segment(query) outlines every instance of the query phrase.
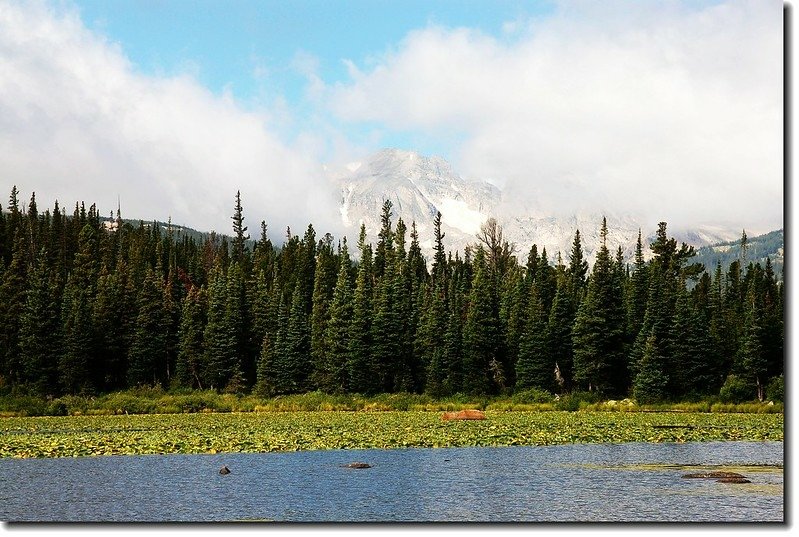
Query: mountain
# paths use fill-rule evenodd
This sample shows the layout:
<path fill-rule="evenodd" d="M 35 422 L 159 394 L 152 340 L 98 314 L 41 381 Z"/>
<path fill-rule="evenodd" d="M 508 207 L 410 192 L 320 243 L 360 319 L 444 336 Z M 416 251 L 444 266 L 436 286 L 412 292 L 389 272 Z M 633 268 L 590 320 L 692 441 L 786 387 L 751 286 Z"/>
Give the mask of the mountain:
<path fill-rule="evenodd" d="M 777 230 L 766 234 L 754 237 L 747 237 L 746 262 L 751 262 L 765 264 L 766 257 L 770 259 L 775 274 L 782 275 L 784 270 L 784 230 Z M 703 263 L 708 271 L 712 272 L 719 262 L 722 266 L 722 270 L 726 271 L 732 262 L 742 258 L 741 241 L 739 237 L 737 240 L 719 243 L 699 248 L 693 261 Z"/>
<path fill-rule="evenodd" d="M 486 182 L 467 182 L 455 172 L 447 161 L 439 157 L 425 157 L 413 152 L 387 148 L 360 162 L 353 162 L 340 169 L 328 170 L 329 176 L 340 185 L 341 192 L 340 213 L 345 226 L 358 228 L 363 223 L 370 238 L 375 242 L 380 228 L 380 217 L 384 200 L 389 199 L 393 203 L 394 223 L 400 216 L 409 228 L 412 221 L 416 222 L 422 248 L 428 255 L 432 250 L 433 221 L 438 211 L 442 212 L 442 229 L 446 235 L 448 248 L 461 250 L 467 243 L 473 242 L 481 224 L 494 212 L 501 200 L 501 190 Z"/>
<path fill-rule="evenodd" d="M 492 216 L 503 226 L 504 238 L 516 246 L 516 254 L 523 263 L 531 246 L 536 243 L 540 252 L 546 247 L 549 260 L 555 261 L 559 252 L 567 263 L 576 230 L 580 230 L 585 259 L 592 263 L 600 244 L 600 230 L 603 216 L 607 218 L 609 232 L 608 245 L 613 252 L 621 245 L 626 259 L 632 259 L 639 229 L 643 230 L 645 245 L 653 241 L 656 231 L 632 216 L 614 214 L 608 211 L 583 212 L 566 218 L 553 216 L 525 206 L 518 200 L 505 199 L 499 187 L 484 181 L 467 181 L 458 174 L 447 161 L 440 157 L 426 157 L 414 152 L 395 149 L 384 149 L 365 159 L 336 168 L 327 167 L 327 175 L 340 189 L 340 210 L 343 224 L 356 232 L 362 222 L 371 241 L 376 242 L 383 202 L 387 199 L 393 203 L 393 223 L 401 216 L 409 228 L 412 221 L 416 222 L 422 249 L 428 259 L 432 255 L 433 237 L 433 220 L 438 210 L 442 213 L 442 229 L 445 233 L 445 246 L 450 251 L 461 251 L 469 244 L 474 244 L 481 224 Z M 704 226 L 691 229 L 669 229 L 669 236 L 697 247 L 734 240 L 740 236 L 740 230 Z"/>

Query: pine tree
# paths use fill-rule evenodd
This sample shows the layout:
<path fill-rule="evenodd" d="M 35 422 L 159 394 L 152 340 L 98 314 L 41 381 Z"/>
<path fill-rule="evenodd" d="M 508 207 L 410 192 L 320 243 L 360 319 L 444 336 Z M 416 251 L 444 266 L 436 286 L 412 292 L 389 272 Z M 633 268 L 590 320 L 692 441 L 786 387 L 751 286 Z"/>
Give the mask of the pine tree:
<path fill-rule="evenodd" d="M 376 392 L 379 388 L 377 372 L 372 355 L 372 349 L 373 289 L 372 285 L 373 277 L 371 245 L 365 243 L 365 229 L 362 224 L 359 245 L 361 253 L 353 302 L 353 315 L 350 330 L 349 357 L 347 366 L 349 373 L 349 384 L 352 391 L 356 393 L 371 394 Z"/>
<path fill-rule="evenodd" d="M 345 240 L 340 255 L 340 262 L 337 279 L 330 307 L 330 317 L 325 329 L 323 343 L 326 350 L 324 363 L 319 376 L 319 388 L 329 393 L 343 393 L 349 390 L 349 378 L 347 366 L 350 353 L 349 343 L 350 339 L 350 325 L 353 315 L 353 292 L 350 280 L 351 261 L 348 252 Z"/>
<path fill-rule="evenodd" d="M 485 252 L 481 246 L 477 251 L 474 262 L 475 270 L 469 298 L 469 307 L 463 331 L 464 354 L 463 359 L 463 389 L 470 394 L 486 394 L 492 392 L 496 386 L 504 382 L 504 372 L 497 369 L 499 364 L 496 353 L 498 328 L 492 309 L 490 272 L 485 259 Z"/>
<path fill-rule="evenodd" d="M 202 376 L 203 383 L 207 388 L 220 390 L 225 387 L 233 372 L 233 365 L 235 358 L 235 342 L 231 340 L 230 335 L 226 328 L 227 292 L 228 288 L 225 276 L 219 268 L 215 268 L 210 276 L 210 283 L 208 291 L 208 304 L 207 323 L 204 331 L 203 346 L 205 350 L 204 369 Z"/>
<path fill-rule="evenodd" d="M 179 342 L 174 384 L 181 387 L 203 389 L 202 373 L 205 368 L 203 361 L 205 357 L 204 340 L 206 300 L 206 294 L 203 288 L 198 288 L 193 286 L 183 302 L 178 337 Z"/>
<path fill-rule="evenodd" d="M 154 270 L 149 270 L 138 297 L 138 312 L 134 334 L 129 356 L 128 380 L 129 386 L 146 385 L 156 385 L 161 384 L 165 381 L 167 364 L 166 334 L 166 317 L 163 306 L 163 282 L 158 274 Z"/>
<path fill-rule="evenodd" d="M 243 208 L 242 208 L 240 191 L 236 192 L 236 202 L 233 216 L 231 218 L 233 221 L 233 231 L 234 235 L 233 239 L 231 260 L 246 268 L 249 264 L 246 256 L 248 253 L 246 246 L 246 242 L 250 239 L 249 235 L 245 235 L 248 229 L 244 224 Z"/>
<path fill-rule="evenodd" d="M 56 395 L 58 391 L 57 371 L 60 343 L 58 339 L 59 327 L 59 314 L 54 285 L 55 281 L 48 266 L 46 251 L 43 247 L 31 269 L 29 277 L 29 285 L 24 308 L 20 320 L 19 336 L 20 362 L 22 382 L 30 386 L 33 392 L 41 396 Z"/>
<path fill-rule="evenodd" d="M 287 324 L 285 338 L 285 354 L 278 359 L 277 384 L 279 393 L 301 393 L 308 388 L 311 370 L 310 351 L 310 333 L 307 316 L 303 302 L 301 290 L 298 286 L 294 291 Z"/>
<path fill-rule="evenodd" d="M 59 361 L 59 376 L 64 391 L 69 394 L 83 394 L 95 392 L 96 387 L 92 384 L 91 372 L 96 369 L 97 346 L 93 321 L 93 304 L 96 291 L 97 263 L 95 230 L 87 223 L 81 228 L 78 238 L 78 249 L 63 293 L 62 322 L 62 339 L 64 349 Z"/>
<path fill-rule="evenodd" d="M 560 377 L 555 387 L 561 391 L 569 391 L 572 385 L 574 356 L 573 355 L 572 330 L 576 313 L 576 309 L 571 300 L 571 293 L 566 279 L 562 277 L 559 281 L 547 323 L 547 334 L 553 361 Z"/>
<path fill-rule="evenodd" d="M 574 381 L 580 387 L 607 395 L 622 395 L 626 389 L 627 372 L 623 343 L 625 317 L 620 289 L 607 246 L 607 225 L 604 217 L 601 234 L 602 244 L 597 256 L 589 282 L 586 295 L 578 310 L 573 329 Z"/>
<path fill-rule="evenodd" d="M 333 254 L 331 241 L 325 242 L 320 241 L 317 258 L 313 292 L 313 301 L 311 315 L 311 358 L 313 370 L 312 375 L 312 381 L 315 386 L 320 388 L 325 384 L 329 384 L 329 379 L 325 378 L 328 364 L 327 349 L 325 337 L 330 315 L 330 305 L 334 288 L 331 284 L 331 276 L 337 272 L 336 259 Z"/>
<path fill-rule="evenodd" d="M 518 391 L 534 387 L 539 389 L 552 391 L 554 387 L 554 377 L 555 363 L 549 345 L 547 334 L 547 318 L 545 314 L 535 284 L 530 289 L 528 300 L 527 321 L 521 336 L 519 347 L 519 357 L 516 366 L 516 390 Z"/>
<path fill-rule="evenodd" d="M 634 383 L 633 391 L 633 395 L 639 404 L 647 404 L 659 402 L 666 398 L 668 378 L 659 365 L 664 361 L 658 355 L 658 350 L 655 336 L 651 334 L 647 339 L 644 348 L 644 350 Z"/>
<path fill-rule="evenodd" d="M 581 301 L 586 282 L 586 278 L 588 271 L 588 262 L 584 261 L 579 229 L 577 229 L 574 237 L 572 249 L 569 258 L 570 263 L 567 272 L 572 296 L 571 297 L 572 302 L 577 303 Z"/>
<path fill-rule="evenodd" d="M 743 336 L 736 358 L 736 362 L 734 366 L 734 372 L 753 383 L 757 389 L 756 393 L 758 400 L 763 401 L 765 397 L 765 383 L 768 365 L 764 355 L 761 342 L 762 336 L 762 312 L 754 291 L 750 290 L 747 296 Z"/>

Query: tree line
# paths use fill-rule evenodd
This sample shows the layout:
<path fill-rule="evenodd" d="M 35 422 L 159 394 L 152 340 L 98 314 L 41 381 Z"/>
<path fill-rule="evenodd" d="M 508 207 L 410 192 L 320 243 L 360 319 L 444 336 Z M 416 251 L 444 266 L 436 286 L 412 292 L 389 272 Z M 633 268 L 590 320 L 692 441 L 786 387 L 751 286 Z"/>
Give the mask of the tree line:
<path fill-rule="evenodd" d="M 724 272 L 720 265 L 709 271 L 691 260 L 695 250 L 668 237 L 665 223 L 660 223 L 648 261 L 639 231 L 634 263 L 626 264 L 621 251 L 608 249 L 606 220 L 601 223 L 601 242 L 593 268 L 585 261 L 579 230 L 565 261 L 533 245 L 523 261 L 492 218 L 483 225 L 475 243 L 454 255 L 446 250 L 439 212 L 434 220 L 434 252 L 430 264 L 422 253 L 415 223 L 394 222 L 391 201 L 384 202 L 377 244 L 368 243 L 363 225 L 353 255 L 345 238 L 337 242 L 329 233 L 319 238 L 311 224 L 301 237 L 288 229 L 282 246 L 272 244 L 263 221 L 257 241 L 248 236 L 240 194 L 236 193 L 230 238 L 212 233 L 201 241 L 156 223 L 133 225 L 117 215 L 102 219 L 95 206 L 76 205 L 71 215 L 56 202 L 52 211 L 39 212 L 34 194 L 23 208 L 13 187 L 7 208 L 0 214 L 0 390 L 50 397 L 68 394 L 97 394 L 145 385 L 273 396 L 317 390 L 332 393 L 424 392 L 438 397 L 453 394 L 495 394 L 534 389 L 556 394 L 587 390 L 608 397 L 634 396 L 640 403 L 716 395 L 724 384 L 734 381 L 762 401 L 768 381 L 783 374 L 783 285 L 769 263 L 747 262 L 744 233 L 740 257 Z"/>

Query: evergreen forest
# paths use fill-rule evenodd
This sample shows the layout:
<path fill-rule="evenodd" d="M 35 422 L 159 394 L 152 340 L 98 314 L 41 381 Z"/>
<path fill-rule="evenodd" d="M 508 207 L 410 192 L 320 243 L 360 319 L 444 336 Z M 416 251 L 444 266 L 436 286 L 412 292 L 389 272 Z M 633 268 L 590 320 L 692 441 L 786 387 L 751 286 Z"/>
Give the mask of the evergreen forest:
<path fill-rule="evenodd" d="M 652 244 L 642 244 L 640 232 L 632 264 L 607 247 L 607 222 L 600 222 L 602 242 L 592 268 L 584 259 L 580 233 L 576 229 L 570 253 L 550 253 L 533 245 L 529 252 L 519 252 L 503 238 L 501 225 L 489 218 L 472 245 L 461 252 L 448 252 L 439 214 L 434 218 L 434 236 L 420 238 L 414 222 L 394 221 L 391 201 L 384 202 L 377 244 L 368 243 L 363 225 L 356 245 L 321 234 L 310 224 L 300 235 L 287 228 L 283 245 L 272 244 L 263 221 L 258 238 L 250 239 L 239 192 L 232 201 L 231 236 L 211 234 L 202 239 L 173 232 L 170 226 L 122 221 L 120 213 L 102 218 L 96 207 L 78 203 L 71 214 L 58 205 L 40 212 L 34 195 L 23 205 L 14 187 L 7 207 L 0 208 L 0 392 L 47 397 L 102 394 L 144 385 L 270 396 L 317 391 L 335 394 L 425 393 L 439 398 L 454 394 L 505 394 L 534 389 L 554 395 L 592 391 L 606 398 L 632 397 L 639 402 L 677 401 L 716 395 L 727 385 L 745 391 L 752 399 L 764 400 L 766 386 L 783 375 L 784 284 L 767 259 L 764 265 L 747 260 L 746 235 L 742 236 L 738 257 L 724 269 L 694 263 L 695 249 L 670 238 L 663 222 Z M 420 248 L 420 239 L 434 242 L 434 254 L 428 262 Z"/>

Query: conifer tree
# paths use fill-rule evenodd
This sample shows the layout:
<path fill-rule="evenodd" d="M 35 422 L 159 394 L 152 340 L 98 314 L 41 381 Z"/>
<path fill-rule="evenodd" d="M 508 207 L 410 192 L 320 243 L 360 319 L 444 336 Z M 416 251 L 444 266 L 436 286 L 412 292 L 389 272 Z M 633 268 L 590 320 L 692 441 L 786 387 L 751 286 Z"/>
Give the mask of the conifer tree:
<path fill-rule="evenodd" d="M 244 224 L 243 208 L 242 208 L 240 191 L 236 192 L 236 200 L 234 214 L 231 218 L 233 221 L 233 231 L 234 235 L 233 239 L 231 260 L 239 264 L 243 267 L 247 268 L 246 247 L 246 241 L 250 239 L 249 235 L 245 235 L 248 229 Z"/>
<path fill-rule="evenodd" d="M 178 337 L 179 342 L 174 383 L 178 386 L 192 388 L 203 389 L 202 374 L 205 368 L 204 361 L 205 356 L 204 341 L 206 298 L 204 289 L 192 286 L 183 302 Z"/>
<path fill-rule="evenodd" d="M 22 382 L 30 386 L 33 392 L 41 396 L 56 395 L 58 391 L 57 371 L 60 343 L 58 339 L 59 329 L 58 323 L 59 319 L 58 303 L 56 299 L 54 286 L 55 280 L 52 276 L 47 261 L 46 251 L 43 247 L 30 271 L 28 291 L 26 295 L 26 301 L 20 319 L 19 342 Z"/>
<path fill-rule="evenodd" d="M 579 303 L 582 298 L 583 293 L 586 282 L 586 278 L 588 271 L 588 263 L 584 259 L 579 229 L 576 229 L 571 252 L 569 256 L 569 266 L 567 270 L 572 295 L 571 298 L 573 303 Z"/>
<path fill-rule="evenodd" d="M 658 356 L 658 350 L 655 336 L 651 334 L 647 337 L 644 350 L 634 382 L 633 395 L 639 404 L 647 404 L 659 402 L 666 397 L 668 379 L 660 366 L 664 360 Z"/>
<path fill-rule="evenodd" d="M 576 309 L 571 300 L 572 295 L 566 278 L 560 278 L 547 323 L 547 336 L 554 366 L 557 371 L 555 389 L 562 391 L 571 390 L 573 374 L 573 354 L 572 331 Z"/>
<path fill-rule="evenodd" d="M 233 372 L 233 362 L 235 358 L 235 344 L 226 328 L 227 292 L 228 288 L 226 279 L 220 268 L 215 268 L 209 278 L 207 323 L 204 331 L 203 346 L 205 350 L 204 369 L 202 376 L 204 386 L 211 389 L 221 390 L 225 387 Z"/>
<path fill-rule="evenodd" d="M 350 338 L 350 325 L 353 315 L 353 293 L 350 277 L 351 262 L 345 240 L 340 253 L 340 262 L 337 279 L 330 307 L 330 317 L 325 329 L 323 343 L 326 350 L 325 359 L 319 375 L 318 385 L 320 389 L 329 393 L 345 393 L 349 388 L 348 362 L 350 354 L 349 342 Z"/>
<path fill-rule="evenodd" d="M 762 312 L 753 289 L 747 295 L 743 335 L 734 366 L 734 371 L 740 376 L 751 382 L 756 388 L 756 395 L 759 401 L 763 401 L 765 397 L 765 383 L 768 365 L 764 356 L 761 342 L 762 336 Z"/>
<path fill-rule="evenodd" d="M 490 273 L 485 257 L 485 252 L 481 246 L 477 251 L 474 262 L 475 268 L 469 299 L 469 308 L 463 330 L 464 353 L 463 358 L 463 389 L 470 394 L 486 394 L 491 392 L 500 382 L 504 383 L 504 372 L 499 370 L 496 348 L 498 326 L 492 310 Z"/>
<path fill-rule="evenodd" d="M 348 367 L 351 390 L 356 393 L 371 394 L 376 392 L 380 388 L 372 354 L 373 286 L 372 288 L 373 275 L 371 246 L 365 242 L 365 229 L 362 224 L 359 245 L 361 254 L 353 300 L 353 316 L 350 325 L 350 335 Z"/>
<path fill-rule="evenodd" d="M 554 387 L 554 360 L 548 343 L 547 332 L 547 318 L 545 314 L 535 284 L 530 289 L 530 294 L 528 298 L 527 320 L 520 338 L 518 361 L 516 365 L 516 390 L 522 390 L 534 387 L 544 390 L 552 391 Z"/>
<path fill-rule="evenodd" d="M 589 282 L 586 295 L 578 310 L 573 329 L 574 380 L 579 387 L 609 395 L 621 395 L 626 389 L 626 362 L 624 355 L 623 342 L 625 317 L 619 286 L 607 246 L 607 222 L 603 217 L 601 236 L 602 244 L 597 256 Z"/>
<path fill-rule="evenodd" d="M 163 283 L 159 275 L 150 268 L 138 297 L 138 314 L 136 318 L 136 326 L 129 355 L 128 382 L 130 386 L 145 385 L 155 385 L 165 382 L 167 363 L 166 332 L 165 328 L 166 318 L 163 306 Z"/>
<path fill-rule="evenodd" d="M 285 334 L 285 340 L 284 355 L 278 359 L 277 378 L 278 393 L 301 393 L 309 387 L 309 377 L 311 372 L 310 349 L 310 333 L 307 316 L 301 291 L 298 286 L 294 291 Z"/>

